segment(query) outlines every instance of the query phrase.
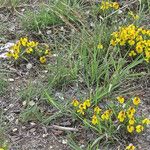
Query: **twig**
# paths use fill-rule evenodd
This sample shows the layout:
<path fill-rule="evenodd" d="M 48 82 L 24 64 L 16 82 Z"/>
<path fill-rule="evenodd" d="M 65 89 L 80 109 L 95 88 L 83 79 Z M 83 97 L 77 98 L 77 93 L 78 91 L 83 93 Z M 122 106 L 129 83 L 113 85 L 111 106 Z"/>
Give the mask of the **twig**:
<path fill-rule="evenodd" d="M 60 126 L 56 125 L 52 125 L 51 128 L 65 131 L 75 131 L 75 132 L 79 131 L 77 128 L 65 127 Z"/>

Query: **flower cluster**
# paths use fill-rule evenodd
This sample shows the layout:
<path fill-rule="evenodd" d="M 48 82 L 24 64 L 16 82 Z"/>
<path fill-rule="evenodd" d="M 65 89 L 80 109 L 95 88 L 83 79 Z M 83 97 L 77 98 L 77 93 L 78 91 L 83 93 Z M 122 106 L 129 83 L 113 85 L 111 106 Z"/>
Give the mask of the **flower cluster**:
<path fill-rule="evenodd" d="M 126 101 L 124 97 L 120 96 L 117 97 L 117 102 L 118 102 L 115 109 L 108 106 L 107 109 L 103 110 L 98 106 L 93 107 L 92 105 L 91 107 L 91 101 L 88 99 L 81 103 L 76 99 L 75 98 L 72 102 L 72 104 L 76 110 L 76 112 L 80 114 L 85 117 L 87 117 L 89 118 L 91 123 L 96 126 L 101 124 L 109 123 L 111 127 L 112 125 L 117 123 L 119 125 L 115 126 L 117 125 L 113 126 L 116 128 L 118 126 L 123 125 L 128 133 L 133 133 L 135 130 L 137 134 L 138 133 L 142 132 L 146 126 L 146 125 L 150 124 L 150 120 L 148 118 L 144 118 L 140 117 L 137 115 L 136 114 L 138 106 L 141 102 L 140 98 L 136 96 L 131 100 Z M 89 115 L 85 115 L 85 111 L 86 113 L 88 109 L 90 113 Z"/>
<path fill-rule="evenodd" d="M 139 19 L 139 15 L 135 14 L 131 11 L 127 14 L 130 16 L 135 20 L 138 20 Z"/>
<path fill-rule="evenodd" d="M 132 57 L 133 57 L 139 54 L 143 54 L 145 61 L 149 62 L 150 60 L 150 30 L 147 29 L 147 30 L 143 28 L 139 28 L 132 24 L 130 25 L 125 27 L 121 27 L 118 31 L 112 33 L 112 38 L 110 42 L 111 45 L 114 46 L 126 46 L 127 49 L 130 49 L 129 56 Z"/>
<path fill-rule="evenodd" d="M 31 41 L 26 37 L 22 37 L 24 38 L 20 38 L 19 41 L 18 41 L 10 48 L 9 52 L 6 53 L 8 54 L 6 54 L 8 58 L 12 58 L 17 61 L 18 59 L 22 59 L 28 61 L 29 61 L 29 58 L 33 57 L 38 59 L 41 63 L 45 63 L 46 61 L 46 57 L 50 55 L 50 51 L 49 46 L 45 44 L 46 45 L 42 45 L 35 41 Z"/>
<path fill-rule="evenodd" d="M 104 11 L 104 10 L 108 10 L 108 9 L 112 8 L 116 10 L 119 9 L 119 4 L 116 2 L 111 2 L 105 1 L 107 2 L 102 1 L 100 7 L 100 9 Z"/>
<path fill-rule="evenodd" d="M 135 146 L 133 144 L 129 144 L 126 148 L 125 150 L 135 150 Z"/>
<path fill-rule="evenodd" d="M 140 121 L 137 121 L 140 119 L 135 115 L 137 107 L 141 102 L 140 98 L 138 97 L 134 97 L 132 101 L 133 104 L 129 106 L 131 107 L 125 107 L 127 105 L 125 104 L 124 104 L 125 103 L 119 100 L 121 99 L 125 99 L 121 96 L 117 98 L 117 99 L 122 106 L 121 108 L 125 108 L 123 109 L 118 113 L 118 114 L 117 118 L 120 123 L 125 123 L 123 124 L 127 125 L 127 130 L 130 134 L 131 133 L 135 131 L 138 133 L 142 132 L 144 130 L 144 126 L 150 124 L 150 120 L 147 118 L 144 119 Z M 123 104 L 125 105 L 123 107 Z"/>
<path fill-rule="evenodd" d="M 76 99 L 75 98 L 72 102 L 72 104 L 75 108 L 76 106 L 77 113 L 82 114 L 80 115 L 85 115 L 85 112 L 87 109 L 88 108 L 91 106 L 91 103 L 89 99 L 86 100 L 82 103 L 81 103 Z"/>

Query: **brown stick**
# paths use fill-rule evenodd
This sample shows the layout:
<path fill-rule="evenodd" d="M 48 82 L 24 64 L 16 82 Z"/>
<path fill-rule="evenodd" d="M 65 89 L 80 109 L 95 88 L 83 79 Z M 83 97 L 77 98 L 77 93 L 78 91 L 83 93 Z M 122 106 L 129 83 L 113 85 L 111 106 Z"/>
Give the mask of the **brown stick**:
<path fill-rule="evenodd" d="M 79 131 L 77 128 L 65 127 L 60 126 L 56 125 L 52 125 L 51 128 L 65 131 L 75 131 L 75 132 Z"/>

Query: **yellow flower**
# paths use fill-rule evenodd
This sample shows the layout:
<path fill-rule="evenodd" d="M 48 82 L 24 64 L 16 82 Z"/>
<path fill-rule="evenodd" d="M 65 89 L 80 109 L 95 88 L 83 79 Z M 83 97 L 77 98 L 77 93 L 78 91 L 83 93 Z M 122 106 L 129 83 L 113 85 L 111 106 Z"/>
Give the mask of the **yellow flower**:
<path fill-rule="evenodd" d="M 110 42 L 110 43 L 112 46 L 116 46 L 117 44 L 117 42 L 116 41 L 112 39 Z"/>
<path fill-rule="evenodd" d="M 150 119 L 146 118 L 142 120 L 142 124 L 146 124 L 146 125 L 150 124 Z"/>
<path fill-rule="evenodd" d="M 120 111 L 117 118 L 118 118 L 120 122 L 123 122 L 125 119 L 126 118 L 125 111 Z"/>
<path fill-rule="evenodd" d="M 98 114 L 102 111 L 101 110 L 97 105 L 94 109 L 94 113 Z"/>
<path fill-rule="evenodd" d="M 135 44 L 135 41 L 133 40 L 129 40 L 128 42 L 130 46 L 131 46 Z"/>
<path fill-rule="evenodd" d="M 108 120 L 109 119 L 111 114 L 112 114 L 112 110 L 106 110 L 101 116 L 102 120 Z"/>
<path fill-rule="evenodd" d="M 141 101 L 139 97 L 134 97 L 133 102 L 134 105 L 139 105 L 139 104 Z"/>
<path fill-rule="evenodd" d="M 117 10 L 118 8 L 119 10 L 119 4 L 117 2 L 113 2 L 112 7 Z"/>
<path fill-rule="evenodd" d="M 127 114 L 128 118 L 133 118 L 134 114 L 136 111 L 134 108 L 135 107 L 131 107 L 127 110 Z"/>
<path fill-rule="evenodd" d="M 145 53 L 146 58 L 148 58 L 149 60 L 150 56 L 150 51 L 146 50 Z"/>
<path fill-rule="evenodd" d="M 27 48 L 26 50 L 26 54 L 27 53 L 29 54 L 33 52 L 33 49 L 31 48 Z"/>
<path fill-rule="evenodd" d="M 117 99 L 121 104 L 123 104 L 125 100 L 124 97 L 120 96 L 118 96 Z"/>
<path fill-rule="evenodd" d="M 103 49 L 103 46 L 100 42 L 97 47 L 99 49 Z"/>
<path fill-rule="evenodd" d="M 126 42 L 123 40 L 121 41 L 120 42 L 120 46 L 124 46 Z"/>
<path fill-rule="evenodd" d="M 78 108 L 77 113 L 79 113 L 83 115 L 85 114 L 83 110 L 84 109 L 79 109 Z"/>
<path fill-rule="evenodd" d="M 143 37 L 138 35 L 136 38 L 136 41 L 142 41 L 143 39 Z"/>
<path fill-rule="evenodd" d="M 86 105 L 82 104 L 80 104 L 79 107 L 79 109 L 86 109 Z"/>
<path fill-rule="evenodd" d="M 43 54 L 48 55 L 49 54 L 49 50 L 45 50 L 45 53 Z"/>
<path fill-rule="evenodd" d="M 125 150 L 135 150 L 135 146 L 132 144 L 131 144 L 127 146 Z"/>
<path fill-rule="evenodd" d="M 27 46 L 30 47 L 36 47 L 38 44 L 38 42 L 31 41 L 27 43 Z"/>
<path fill-rule="evenodd" d="M 136 132 L 139 133 L 143 131 L 144 129 L 145 128 L 141 125 L 137 125 L 136 128 Z"/>
<path fill-rule="evenodd" d="M 136 47 L 137 54 L 138 52 L 139 54 L 143 52 L 143 46 L 139 44 L 137 44 Z"/>
<path fill-rule="evenodd" d="M 26 37 L 24 38 L 20 38 L 20 41 L 23 46 L 26 46 L 28 41 L 28 38 Z"/>
<path fill-rule="evenodd" d="M 18 53 L 13 53 L 12 56 L 13 56 L 16 61 L 19 57 Z"/>
<path fill-rule="evenodd" d="M 10 52 L 7 52 L 6 55 L 8 58 L 12 57 L 14 55 Z"/>
<path fill-rule="evenodd" d="M 134 125 L 135 121 L 134 117 L 133 117 L 129 119 L 129 125 Z"/>
<path fill-rule="evenodd" d="M 5 150 L 2 148 L 0 148 L 0 150 Z"/>
<path fill-rule="evenodd" d="M 79 105 L 79 101 L 76 99 L 75 98 L 72 102 L 72 104 L 75 108 L 76 107 Z"/>
<path fill-rule="evenodd" d="M 88 99 L 84 101 L 83 104 L 85 107 L 90 107 L 91 105 L 91 103 L 89 99 Z"/>
<path fill-rule="evenodd" d="M 41 63 L 45 63 L 46 61 L 46 60 L 45 56 L 41 56 L 43 57 L 40 57 L 40 61 Z"/>
<path fill-rule="evenodd" d="M 132 50 L 131 52 L 130 50 L 129 56 L 132 57 L 136 56 L 136 54 L 134 50 Z"/>
<path fill-rule="evenodd" d="M 112 5 L 108 2 L 104 2 L 102 1 L 100 9 L 104 11 L 105 10 L 109 9 L 111 6 Z"/>
<path fill-rule="evenodd" d="M 130 134 L 131 133 L 134 131 L 134 126 L 130 125 L 127 126 L 127 130 Z"/>
<path fill-rule="evenodd" d="M 128 14 L 132 16 L 134 20 L 138 20 L 139 18 L 140 17 L 136 14 L 134 14 L 131 10 Z"/>
<path fill-rule="evenodd" d="M 93 115 L 92 118 L 92 124 L 94 125 L 98 124 L 98 119 L 96 115 Z"/>

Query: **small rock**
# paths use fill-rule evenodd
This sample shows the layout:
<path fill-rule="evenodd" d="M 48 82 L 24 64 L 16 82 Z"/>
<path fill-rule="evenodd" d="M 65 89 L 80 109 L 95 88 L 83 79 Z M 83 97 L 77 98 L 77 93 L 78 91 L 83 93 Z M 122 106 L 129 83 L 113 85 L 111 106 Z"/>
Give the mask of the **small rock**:
<path fill-rule="evenodd" d="M 68 140 L 67 142 L 67 139 L 63 139 L 62 142 L 62 144 L 67 144 Z"/>
<path fill-rule="evenodd" d="M 13 131 L 14 132 L 15 132 L 19 129 L 15 128 L 11 130 Z"/>
<path fill-rule="evenodd" d="M 53 149 L 53 146 L 50 146 L 49 149 Z"/>
<path fill-rule="evenodd" d="M 42 137 L 44 138 L 48 136 L 48 132 L 47 134 L 43 134 Z"/>
<path fill-rule="evenodd" d="M 149 134 L 146 138 L 147 141 L 150 141 L 150 136 Z"/>
<path fill-rule="evenodd" d="M 47 32 L 46 32 L 48 35 L 52 33 L 52 31 L 51 30 L 47 30 Z"/>
<path fill-rule="evenodd" d="M 22 126 L 22 129 L 26 129 L 26 127 L 24 126 Z"/>
<path fill-rule="evenodd" d="M 23 101 L 22 105 L 25 106 L 26 106 L 27 102 L 25 101 Z"/>
<path fill-rule="evenodd" d="M 35 102 L 34 101 L 30 101 L 29 104 L 30 106 L 34 106 L 35 104 Z"/>
<path fill-rule="evenodd" d="M 20 120 L 16 119 L 15 124 L 18 125 L 19 121 Z"/>
<path fill-rule="evenodd" d="M 63 26 L 59 29 L 62 31 L 64 31 L 64 27 Z"/>
<path fill-rule="evenodd" d="M 14 107 L 14 104 L 10 104 L 9 107 L 10 108 Z"/>
<path fill-rule="evenodd" d="M 29 123 L 33 126 L 37 125 L 35 124 L 37 123 L 31 122 Z"/>
<path fill-rule="evenodd" d="M 31 134 L 32 133 L 36 131 L 36 130 L 37 129 L 33 128 L 31 129 L 30 130 Z"/>
<path fill-rule="evenodd" d="M 13 78 L 9 78 L 8 81 L 10 82 L 14 82 L 14 79 Z"/>
<path fill-rule="evenodd" d="M 26 66 L 26 67 L 29 71 L 32 67 L 32 64 L 30 63 L 29 62 Z"/>

